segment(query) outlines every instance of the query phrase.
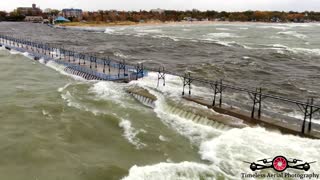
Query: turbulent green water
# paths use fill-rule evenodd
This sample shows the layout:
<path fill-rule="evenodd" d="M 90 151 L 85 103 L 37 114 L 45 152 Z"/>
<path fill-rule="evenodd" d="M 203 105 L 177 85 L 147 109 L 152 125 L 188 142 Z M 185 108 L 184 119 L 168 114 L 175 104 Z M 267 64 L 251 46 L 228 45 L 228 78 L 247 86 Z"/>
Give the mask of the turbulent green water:
<path fill-rule="evenodd" d="M 157 163 L 163 161 L 200 161 L 197 152 L 197 147 L 191 145 L 189 141 L 162 123 L 152 110 L 145 107 L 136 101 L 120 89 L 116 89 L 112 92 L 102 92 L 99 97 L 94 88 L 106 86 L 120 86 L 113 83 L 104 83 L 80 81 L 75 80 L 43 65 L 35 62 L 21 55 L 10 55 L 9 52 L 0 51 L 0 85 L 0 119 L 1 123 L 0 130 L 0 173 L 1 179 L 88 179 L 118 179 L 128 174 L 128 169 L 135 164 L 142 165 Z M 169 141 L 161 141 L 160 135 Z M 118 90 L 119 94 L 112 94 Z"/>

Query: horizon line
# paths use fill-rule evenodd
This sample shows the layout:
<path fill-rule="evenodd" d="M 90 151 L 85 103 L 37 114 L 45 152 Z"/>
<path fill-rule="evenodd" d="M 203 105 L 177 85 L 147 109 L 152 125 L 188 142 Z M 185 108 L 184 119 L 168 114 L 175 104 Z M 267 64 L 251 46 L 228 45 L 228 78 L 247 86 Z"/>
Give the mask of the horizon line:
<path fill-rule="evenodd" d="M 297 12 L 301 13 L 306 12 L 320 12 L 320 9 L 319 11 L 311 10 L 305 10 L 301 11 L 297 10 L 261 10 L 257 9 L 253 10 L 252 9 L 244 10 L 231 11 L 225 10 L 213 10 L 215 9 L 200 10 L 195 8 L 191 9 L 183 9 L 185 10 L 179 9 L 172 9 L 158 8 L 154 8 L 134 10 L 116 9 L 104 9 L 88 10 L 80 8 L 74 7 L 64 8 L 60 9 L 56 8 L 44 8 L 36 7 L 44 11 L 45 10 L 47 9 L 58 10 L 60 11 L 64 9 L 80 9 L 85 12 L 89 12 L 108 11 L 119 11 L 130 12 L 149 11 L 156 10 L 173 11 L 180 11 L 184 12 L 189 11 L 196 11 L 194 10 L 201 12 L 211 11 L 222 12 L 226 12 L 230 13 L 237 12 L 259 11 L 266 12 L 283 12 L 287 13 L 292 12 Z M 17 7 L 11 10 L 0 9 L 0 11 L 4 11 L 8 13 L 13 11 L 21 7 Z"/>

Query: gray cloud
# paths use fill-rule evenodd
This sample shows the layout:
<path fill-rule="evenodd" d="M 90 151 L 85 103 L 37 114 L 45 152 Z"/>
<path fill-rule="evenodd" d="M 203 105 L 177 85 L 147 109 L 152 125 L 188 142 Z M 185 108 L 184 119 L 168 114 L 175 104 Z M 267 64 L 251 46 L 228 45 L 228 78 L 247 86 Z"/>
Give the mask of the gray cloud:
<path fill-rule="evenodd" d="M 156 8 L 171 9 L 184 10 L 191 9 L 195 8 L 201 10 L 233 11 L 256 10 L 271 10 L 288 11 L 292 10 L 297 11 L 311 10 L 316 11 L 320 11 L 320 5 L 319 0 L 250 0 L 70 0 L 66 1 L 60 0 L 55 1 L 39 0 L 10 0 L 5 2 L 2 0 L 0 7 L 0 9 L 5 10 L 12 10 L 19 6 L 31 6 L 32 3 L 35 3 L 43 9 L 48 8 L 55 8 L 59 9 L 66 8 L 81 8 L 85 10 L 97 10 L 101 9 L 106 10 L 110 9 L 125 10 L 138 10 L 143 9 L 148 10 Z"/>

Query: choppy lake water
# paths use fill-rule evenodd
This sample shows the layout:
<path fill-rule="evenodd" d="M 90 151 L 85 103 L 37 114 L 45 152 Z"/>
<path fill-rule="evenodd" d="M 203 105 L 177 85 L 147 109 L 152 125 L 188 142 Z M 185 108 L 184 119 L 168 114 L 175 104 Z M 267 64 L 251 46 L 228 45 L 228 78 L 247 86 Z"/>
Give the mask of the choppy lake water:
<path fill-rule="evenodd" d="M 167 86 L 156 89 L 156 73 L 151 73 L 146 78 L 126 84 L 108 82 L 88 81 L 51 69 L 50 64 L 44 65 L 32 60 L 25 54 L 5 51 L 1 48 L 0 53 L 0 167 L 0 177 L 4 179 L 122 179 L 240 179 L 240 173 L 251 173 L 248 165 L 242 161 L 250 161 L 282 155 L 307 161 L 320 161 L 320 141 L 291 136 L 269 131 L 259 127 L 253 128 L 222 130 L 199 124 L 168 111 L 166 98 L 179 100 L 182 88 L 180 78 L 173 76 L 167 76 Z M 119 59 L 125 59 L 129 62 L 143 62 L 148 66 L 165 65 L 168 70 L 182 73 L 189 69 L 196 76 L 214 79 L 222 78 L 228 83 L 251 88 L 262 87 L 268 92 L 303 100 L 309 96 L 320 97 L 320 47 L 319 24 L 220 24 L 198 25 L 162 25 L 133 27 L 95 28 L 89 31 L 66 29 L 55 29 L 39 24 L 15 23 L 0 23 L 0 32 L 26 38 L 45 42 L 88 53 L 95 53 L 101 56 L 112 56 Z M 136 85 L 149 89 L 158 99 L 154 109 L 148 109 L 124 91 L 127 86 Z M 319 163 L 311 164 L 311 170 L 307 173 L 319 173 Z M 193 91 L 210 94 L 209 89 L 194 86 Z"/>

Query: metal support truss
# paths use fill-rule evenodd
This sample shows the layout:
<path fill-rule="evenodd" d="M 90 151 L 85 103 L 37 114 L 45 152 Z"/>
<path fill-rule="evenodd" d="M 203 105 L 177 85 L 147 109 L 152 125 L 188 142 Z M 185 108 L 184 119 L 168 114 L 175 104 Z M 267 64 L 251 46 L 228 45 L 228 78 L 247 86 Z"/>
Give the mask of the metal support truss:
<path fill-rule="evenodd" d="M 166 72 L 165 74 L 165 69 L 162 65 L 162 67 L 159 67 L 158 74 L 158 80 L 157 87 L 159 87 L 160 80 L 162 79 L 163 81 L 163 86 L 165 86 L 165 80 Z"/>
<path fill-rule="evenodd" d="M 191 84 L 193 80 L 191 77 L 191 75 L 189 71 L 187 74 L 186 72 L 183 78 L 183 90 L 182 94 L 184 97 L 185 93 L 185 86 L 188 86 L 189 88 L 189 95 L 191 95 Z"/>
<path fill-rule="evenodd" d="M 142 78 L 144 75 L 144 68 L 143 63 L 138 63 L 136 66 L 136 80 L 138 80 L 140 73 Z"/>

